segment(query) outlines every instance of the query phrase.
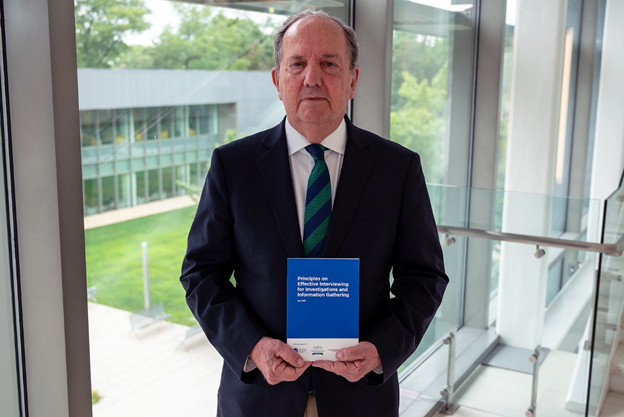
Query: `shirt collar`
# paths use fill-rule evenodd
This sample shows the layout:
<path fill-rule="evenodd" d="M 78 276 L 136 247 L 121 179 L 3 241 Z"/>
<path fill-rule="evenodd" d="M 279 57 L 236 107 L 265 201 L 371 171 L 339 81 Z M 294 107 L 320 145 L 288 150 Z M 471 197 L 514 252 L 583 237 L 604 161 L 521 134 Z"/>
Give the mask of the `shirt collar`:
<path fill-rule="evenodd" d="M 324 147 L 340 154 L 344 154 L 346 146 L 347 133 L 346 132 L 346 124 L 344 118 L 337 129 L 324 139 L 321 143 Z M 289 157 L 290 156 L 310 145 L 309 141 L 290 124 L 286 118 L 285 130 L 288 148 Z"/>

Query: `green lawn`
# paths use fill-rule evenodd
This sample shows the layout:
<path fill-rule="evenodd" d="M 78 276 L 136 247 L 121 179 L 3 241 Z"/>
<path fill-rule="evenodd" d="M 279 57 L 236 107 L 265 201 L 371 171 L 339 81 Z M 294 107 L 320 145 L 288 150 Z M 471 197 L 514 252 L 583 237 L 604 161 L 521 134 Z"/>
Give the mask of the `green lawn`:
<path fill-rule="evenodd" d="M 141 242 L 148 242 L 150 286 L 150 296 L 152 305 L 162 301 L 166 312 L 172 315 L 171 321 L 187 325 L 193 324 L 192 315 L 185 301 L 185 293 L 179 281 L 181 264 L 185 253 L 187 235 L 196 210 L 195 206 L 89 230 L 85 233 L 86 245 L 87 280 L 89 286 L 98 286 L 97 296 L 98 303 L 129 311 L 137 311 L 144 308 L 142 256 Z"/>

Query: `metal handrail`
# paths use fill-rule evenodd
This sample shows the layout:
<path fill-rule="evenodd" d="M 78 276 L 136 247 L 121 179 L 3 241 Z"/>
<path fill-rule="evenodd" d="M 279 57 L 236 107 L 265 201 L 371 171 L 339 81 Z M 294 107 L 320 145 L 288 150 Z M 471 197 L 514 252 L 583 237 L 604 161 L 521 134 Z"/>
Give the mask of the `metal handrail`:
<path fill-rule="evenodd" d="M 624 251 L 624 234 L 616 243 L 608 244 L 585 242 L 575 240 L 554 238 L 536 236 L 501 232 L 468 228 L 439 225 L 437 227 L 439 233 L 444 234 L 485 239 L 537 245 L 538 246 L 555 247 L 559 248 L 601 253 L 613 256 L 621 256 Z"/>

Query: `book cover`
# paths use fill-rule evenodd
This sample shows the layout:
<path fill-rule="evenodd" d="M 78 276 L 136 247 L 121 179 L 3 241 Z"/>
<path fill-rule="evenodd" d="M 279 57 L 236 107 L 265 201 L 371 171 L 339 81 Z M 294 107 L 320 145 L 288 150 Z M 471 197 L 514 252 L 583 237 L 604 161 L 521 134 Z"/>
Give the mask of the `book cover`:
<path fill-rule="evenodd" d="M 307 361 L 324 360 L 336 360 L 335 353 L 340 349 L 356 345 L 359 341 L 359 259 L 329 258 L 289 258 L 287 266 L 287 343 Z"/>

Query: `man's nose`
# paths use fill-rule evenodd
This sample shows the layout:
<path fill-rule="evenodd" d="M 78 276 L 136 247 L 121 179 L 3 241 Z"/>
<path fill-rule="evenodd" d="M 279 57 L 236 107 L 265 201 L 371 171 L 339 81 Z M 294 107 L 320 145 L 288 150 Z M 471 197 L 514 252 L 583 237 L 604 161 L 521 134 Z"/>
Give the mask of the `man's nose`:
<path fill-rule="evenodd" d="M 309 87 L 318 87 L 322 86 L 322 74 L 321 69 L 319 65 L 308 65 L 305 70 L 304 86 Z"/>

